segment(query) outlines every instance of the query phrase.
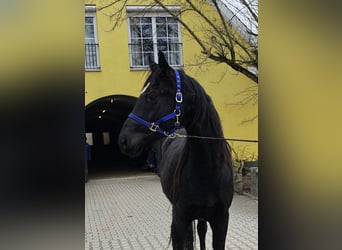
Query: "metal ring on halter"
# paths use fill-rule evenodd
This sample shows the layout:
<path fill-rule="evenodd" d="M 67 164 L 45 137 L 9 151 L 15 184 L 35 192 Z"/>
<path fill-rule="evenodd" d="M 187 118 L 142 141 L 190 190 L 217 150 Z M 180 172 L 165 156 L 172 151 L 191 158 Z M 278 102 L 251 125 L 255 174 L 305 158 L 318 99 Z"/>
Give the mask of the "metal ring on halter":
<path fill-rule="evenodd" d="M 159 127 L 159 125 L 158 125 L 153 122 L 152 124 L 151 122 L 151 126 L 149 128 L 152 132 L 156 132 Z"/>
<path fill-rule="evenodd" d="M 175 134 L 177 133 L 173 133 L 166 136 L 169 136 L 167 137 L 171 139 L 175 139 L 177 135 Z"/>
<path fill-rule="evenodd" d="M 174 112 L 177 117 L 181 115 L 181 110 L 179 109 L 175 109 Z"/>

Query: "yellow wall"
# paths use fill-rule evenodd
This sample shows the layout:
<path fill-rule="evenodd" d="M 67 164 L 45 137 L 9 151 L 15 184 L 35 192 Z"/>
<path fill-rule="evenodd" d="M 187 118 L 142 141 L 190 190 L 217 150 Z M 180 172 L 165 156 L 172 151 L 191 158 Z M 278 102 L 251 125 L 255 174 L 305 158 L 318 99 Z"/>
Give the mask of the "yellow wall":
<path fill-rule="evenodd" d="M 236 72 L 230 69 L 224 64 L 213 63 L 208 66 L 199 67 L 190 65 L 195 63 L 200 52 L 199 46 L 187 35 L 185 30 L 182 28 L 183 56 L 184 69 L 188 75 L 197 79 L 212 98 L 219 113 L 223 126 L 225 137 L 258 140 L 258 123 L 257 119 L 251 122 L 243 122 L 257 115 L 258 109 L 257 105 L 236 105 L 244 96 L 237 94 L 248 88 L 256 87 L 256 84 L 243 75 Z M 85 72 L 85 88 L 86 92 L 85 99 L 85 104 L 107 95 L 118 94 L 134 96 L 138 96 L 149 71 L 135 70 L 130 70 L 128 42 L 128 30 L 127 23 L 124 22 L 114 30 L 111 30 L 113 23 L 109 21 L 109 17 L 103 12 L 96 12 L 101 72 Z M 229 142 L 241 158 L 257 158 L 258 152 L 258 143 Z M 185 22 L 189 20 L 196 24 L 195 18 L 190 14 L 183 15 L 182 18 Z M 87 0 L 86 4 L 93 4 L 100 1 L 95 1 Z M 130 1 L 130 5 L 138 5 L 137 1 Z M 147 0 L 142 2 L 146 4 Z"/>

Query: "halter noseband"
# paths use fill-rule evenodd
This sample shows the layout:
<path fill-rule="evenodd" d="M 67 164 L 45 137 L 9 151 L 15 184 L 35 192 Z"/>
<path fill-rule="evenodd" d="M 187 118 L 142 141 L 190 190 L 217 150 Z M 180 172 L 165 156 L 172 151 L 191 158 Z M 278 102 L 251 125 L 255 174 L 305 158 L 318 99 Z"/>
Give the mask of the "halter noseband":
<path fill-rule="evenodd" d="M 157 132 L 166 136 L 172 136 L 180 127 L 179 117 L 181 114 L 181 104 L 183 100 L 183 98 L 181 90 L 181 81 L 179 73 L 176 69 L 175 71 L 176 79 L 176 93 L 175 97 L 176 103 L 175 110 L 171 113 L 167 115 L 164 116 L 158 120 L 154 122 L 149 122 L 136 115 L 132 113 L 129 114 L 128 117 L 150 129 L 153 132 Z M 159 126 L 160 124 L 174 118 L 176 118 L 176 120 L 174 126 L 170 131 L 166 131 L 160 128 Z"/>

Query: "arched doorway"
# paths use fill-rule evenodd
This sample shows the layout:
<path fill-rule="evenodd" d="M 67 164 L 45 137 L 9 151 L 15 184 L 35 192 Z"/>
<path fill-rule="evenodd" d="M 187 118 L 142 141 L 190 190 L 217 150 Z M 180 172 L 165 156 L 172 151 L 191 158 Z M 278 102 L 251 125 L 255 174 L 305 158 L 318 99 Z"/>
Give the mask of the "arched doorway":
<path fill-rule="evenodd" d="M 134 107 L 137 98 L 131 96 L 121 95 L 110 95 L 98 99 L 85 106 L 85 125 L 87 141 L 91 146 L 91 160 L 89 166 L 89 171 L 90 177 L 95 176 L 110 174 L 120 171 L 124 171 L 129 172 L 134 170 L 138 170 L 146 158 L 146 154 L 136 158 L 132 159 L 122 154 L 119 149 L 117 141 L 122 126 L 128 115 Z"/>

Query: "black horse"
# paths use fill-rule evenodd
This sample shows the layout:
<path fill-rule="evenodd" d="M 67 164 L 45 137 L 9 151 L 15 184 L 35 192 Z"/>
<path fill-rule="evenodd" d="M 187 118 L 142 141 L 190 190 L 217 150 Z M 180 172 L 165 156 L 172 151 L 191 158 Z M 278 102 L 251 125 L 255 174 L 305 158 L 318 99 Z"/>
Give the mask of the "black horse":
<path fill-rule="evenodd" d="M 162 147 L 162 158 L 159 168 L 161 183 L 164 193 L 172 204 L 172 215 L 171 236 L 173 249 L 193 249 L 192 221 L 198 220 L 197 229 L 199 235 L 201 249 L 205 249 L 205 237 L 208 221 L 213 231 L 212 249 L 219 250 L 224 249 L 229 219 L 229 209 L 233 196 L 232 168 L 230 147 L 223 138 L 223 132 L 218 114 L 210 98 L 197 81 L 184 73 L 173 69 L 169 66 L 163 54 L 159 52 L 159 65 L 150 60 L 151 73 L 147 80 L 132 112 L 123 125 L 119 138 L 119 145 L 123 153 L 134 157 L 139 155 L 153 143 L 162 137 L 167 136 Z M 216 140 L 212 137 L 221 138 Z"/>

